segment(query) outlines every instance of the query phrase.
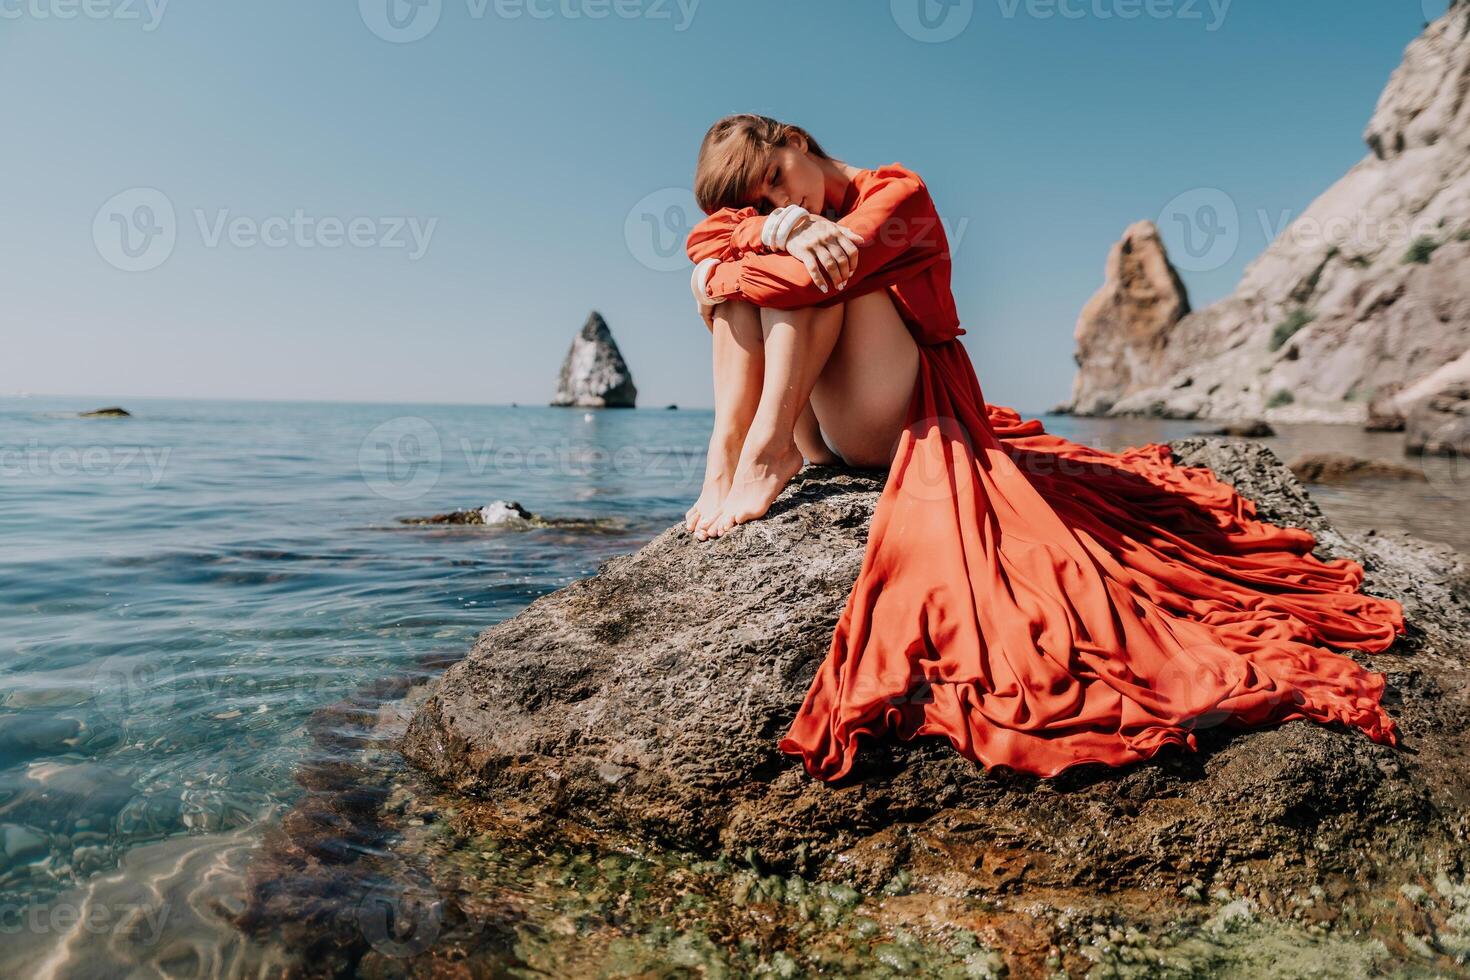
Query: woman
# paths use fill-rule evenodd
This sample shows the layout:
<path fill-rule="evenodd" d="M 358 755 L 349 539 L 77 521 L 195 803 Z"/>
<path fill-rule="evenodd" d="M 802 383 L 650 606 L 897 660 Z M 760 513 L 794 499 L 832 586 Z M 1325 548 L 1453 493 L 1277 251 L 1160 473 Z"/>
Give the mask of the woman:
<path fill-rule="evenodd" d="M 1396 726 L 1380 706 L 1385 679 L 1325 646 L 1382 652 L 1405 630 L 1400 603 L 1359 592 L 1365 570 L 1353 560 L 1315 558 L 1311 533 L 1258 521 L 1254 504 L 1202 467 L 1178 466 L 1162 442 L 1110 453 L 1053 436 L 1008 408 L 986 404 L 967 353 L 950 289 L 950 257 L 944 231 L 922 179 L 898 164 L 865 171 L 828 156 L 805 130 L 762 116 L 736 114 L 714 124 L 701 146 L 694 191 L 707 215 L 686 241 L 699 311 L 713 335 L 716 417 L 704 490 L 685 518 L 688 530 L 705 540 L 762 515 L 805 459 L 889 470 L 871 524 L 863 564 L 816 677 L 780 749 L 801 758 L 810 775 L 833 781 L 851 772 L 859 737 L 942 735 L 974 762 L 1048 776 L 1086 761 L 1118 765 L 1150 757 L 1168 744 L 1195 748 L 1195 729 L 1218 724 L 1254 726 L 1301 718 L 1356 726 L 1376 741 L 1397 745 Z"/>

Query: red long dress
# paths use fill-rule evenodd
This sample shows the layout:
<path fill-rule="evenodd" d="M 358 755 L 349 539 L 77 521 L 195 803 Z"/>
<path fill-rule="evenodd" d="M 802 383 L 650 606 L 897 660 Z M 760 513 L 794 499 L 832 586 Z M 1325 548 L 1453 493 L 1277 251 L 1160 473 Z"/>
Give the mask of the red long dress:
<path fill-rule="evenodd" d="M 1317 559 L 1311 532 L 1257 521 L 1255 505 L 1204 467 L 1179 466 L 1163 442 L 1108 453 L 1045 432 L 1040 421 L 986 402 L 966 351 L 951 290 L 948 242 L 926 186 L 916 173 L 896 164 L 857 174 L 839 210 L 841 223 L 865 236 L 857 270 L 844 292 L 820 293 L 799 260 L 760 245 L 764 216 L 753 208 L 721 210 L 702 221 L 686 241 L 692 261 L 719 255 L 707 292 L 781 310 L 830 304 L 886 288 L 919 347 L 919 370 L 904 430 L 874 513 L 861 569 L 831 639 L 830 648 L 780 749 L 800 757 L 811 776 L 832 781 L 850 773 L 861 736 L 942 735 L 973 761 L 1048 777 L 1086 761 L 1118 765 L 1150 757 L 1167 744 L 1196 747 L 1194 730 L 1221 723 L 1250 727 L 1300 718 L 1356 726 L 1377 742 L 1397 744 L 1395 724 L 1380 706 L 1385 679 L 1326 646 L 1381 652 L 1405 631 L 1400 603 L 1359 592 L 1365 570 L 1351 559 Z"/>

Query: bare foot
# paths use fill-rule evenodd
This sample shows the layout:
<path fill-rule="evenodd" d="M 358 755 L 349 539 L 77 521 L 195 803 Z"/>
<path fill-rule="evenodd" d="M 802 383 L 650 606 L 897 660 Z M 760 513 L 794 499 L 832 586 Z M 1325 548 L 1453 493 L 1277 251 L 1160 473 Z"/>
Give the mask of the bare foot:
<path fill-rule="evenodd" d="M 720 507 L 730 488 L 738 464 L 744 435 L 739 435 L 722 438 L 717 435 L 712 438 L 708 453 L 707 468 L 700 496 L 685 515 L 685 526 L 687 531 L 697 533 L 702 528 L 707 528 L 719 513 Z"/>
<path fill-rule="evenodd" d="M 685 530 L 698 534 L 708 527 L 718 514 L 732 483 L 733 473 L 727 469 L 721 473 L 707 474 L 699 497 L 693 506 L 685 513 Z"/>
<path fill-rule="evenodd" d="M 803 456 L 788 432 L 786 441 L 757 448 L 748 445 L 743 452 L 729 491 L 706 532 L 709 537 L 721 536 L 737 524 L 754 520 L 765 514 L 771 504 L 802 466 Z"/>

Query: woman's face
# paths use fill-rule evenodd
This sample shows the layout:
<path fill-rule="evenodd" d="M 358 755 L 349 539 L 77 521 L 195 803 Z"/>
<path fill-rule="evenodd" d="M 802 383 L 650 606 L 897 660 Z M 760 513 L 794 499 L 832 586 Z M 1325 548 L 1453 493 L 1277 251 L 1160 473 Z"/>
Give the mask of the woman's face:
<path fill-rule="evenodd" d="M 825 179 L 822 169 L 814 157 L 807 152 L 805 140 L 798 136 L 792 143 L 772 150 L 767 160 L 762 184 L 756 191 L 757 205 L 764 204 L 767 211 L 793 204 L 799 204 L 814 214 L 822 213 L 825 202 Z"/>

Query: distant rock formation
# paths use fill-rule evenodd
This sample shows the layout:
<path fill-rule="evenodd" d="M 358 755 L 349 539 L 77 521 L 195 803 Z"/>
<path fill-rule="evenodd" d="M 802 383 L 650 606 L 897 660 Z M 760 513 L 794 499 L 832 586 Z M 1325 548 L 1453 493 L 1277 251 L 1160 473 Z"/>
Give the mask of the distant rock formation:
<path fill-rule="evenodd" d="M 562 366 L 556 394 L 550 405 L 555 406 L 629 408 L 635 407 L 637 390 L 631 375 L 606 322 L 598 312 L 593 311 L 579 333 L 574 339 Z"/>
<path fill-rule="evenodd" d="M 1123 397 L 1143 388 L 1157 376 L 1169 332 L 1190 309 L 1187 293 L 1167 254 L 1154 223 L 1142 220 L 1130 226 L 1108 254 L 1104 285 L 1085 306 L 1076 325 L 1077 364 L 1084 369 L 1076 374 L 1070 408 L 1077 414 L 1102 414 Z"/>
<path fill-rule="evenodd" d="M 1274 421 L 1370 422 L 1377 429 L 1399 428 L 1415 406 L 1469 377 L 1435 375 L 1470 351 L 1470 97 L 1470 3 L 1459 0 L 1408 47 L 1403 62 L 1393 73 L 1364 136 L 1372 152 L 1300 215 L 1248 268 L 1234 295 L 1169 324 L 1166 263 L 1135 224 L 1109 258 L 1108 283 L 1088 306 L 1078 327 L 1079 370 L 1072 403 L 1060 407 L 1075 414 L 1140 415 L 1181 418 L 1264 418 Z M 1162 302 L 1145 301 L 1162 289 Z"/>

